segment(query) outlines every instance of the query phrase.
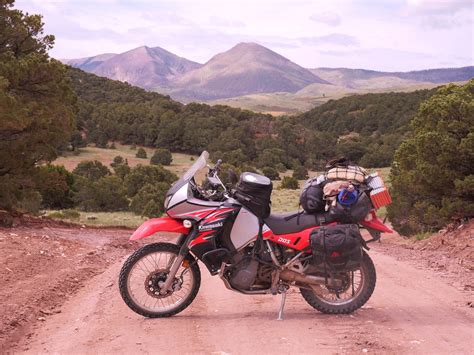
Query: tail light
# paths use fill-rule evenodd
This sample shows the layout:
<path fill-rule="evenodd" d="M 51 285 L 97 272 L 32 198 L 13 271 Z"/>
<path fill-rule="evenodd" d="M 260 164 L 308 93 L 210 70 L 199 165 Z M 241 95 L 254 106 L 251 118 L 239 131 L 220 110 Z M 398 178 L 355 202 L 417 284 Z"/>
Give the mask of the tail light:
<path fill-rule="evenodd" d="M 376 172 L 372 174 L 367 178 L 367 184 L 372 190 L 370 193 L 370 197 L 374 208 L 378 209 L 384 206 L 386 206 L 392 203 L 392 200 L 390 195 L 381 176 Z"/>

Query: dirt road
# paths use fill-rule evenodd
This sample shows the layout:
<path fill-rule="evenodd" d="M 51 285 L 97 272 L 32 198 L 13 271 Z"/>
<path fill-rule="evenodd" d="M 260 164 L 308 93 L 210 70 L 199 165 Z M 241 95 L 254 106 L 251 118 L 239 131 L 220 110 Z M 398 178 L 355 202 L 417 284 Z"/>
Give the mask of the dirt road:
<path fill-rule="evenodd" d="M 391 256 L 388 248 L 375 247 L 370 253 L 375 262 L 378 274 L 378 282 L 373 296 L 364 308 L 349 316 L 329 316 L 318 313 L 305 303 L 298 292 L 291 293 L 288 298 L 284 321 L 276 321 L 280 298 L 269 296 L 247 296 L 228 291 L 217 277 L 210 277 L 206 270 L 202 269 L 203 278 L 200 291 L 195 301 L 187 310 L 172 318 L 151 320 L 143 318 L 129 310 L 121 300 L 117 287 L 117 278 L 122 262 L 115 263 L 103 273 L 93 278 L 74 296 L 63 305 L 60 313 L 48 316 L 32 338 L 23 340 L 15 350 L 33 354 L 42 353 L 84 354 L 89 353 L 142 353 L 183 354 L 188 353 L 225 354 L 366 353 L 377 353 L 470 354 L 474 352 L 474 314 L 469 305 L 472 300 L 472 293 L 461 291 L 448 284 L 439 273 Z"/>

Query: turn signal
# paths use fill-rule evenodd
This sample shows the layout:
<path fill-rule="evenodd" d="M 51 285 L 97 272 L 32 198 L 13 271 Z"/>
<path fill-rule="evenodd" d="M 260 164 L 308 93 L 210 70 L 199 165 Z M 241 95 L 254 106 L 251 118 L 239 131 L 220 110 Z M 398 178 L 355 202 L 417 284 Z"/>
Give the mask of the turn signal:
<path fill-rule="evenodd" d="M 182 265 L 184 268 L 188 268 L 189 266 L 190 265 L 188 260 L 184 260 L 182 263 Z"/>

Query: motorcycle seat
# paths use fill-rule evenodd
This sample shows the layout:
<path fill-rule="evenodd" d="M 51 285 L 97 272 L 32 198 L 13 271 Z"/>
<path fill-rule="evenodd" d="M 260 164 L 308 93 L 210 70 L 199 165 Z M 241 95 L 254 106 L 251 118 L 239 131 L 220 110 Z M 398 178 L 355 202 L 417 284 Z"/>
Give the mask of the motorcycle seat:
<path fill-rule="evenodd" d="M 299 214 L 296 212 L 288 212 L 290 213 L 276 214 L 272 214 L 264 220 L 265 224 L 271 229 L 273 233 L 277 235 L 295 233 L 299 232 L 308 228 L 315 227 L 330 222 L 326 220 L 329 214 L 325 213 L 310 214 L 303 212 Z"/>

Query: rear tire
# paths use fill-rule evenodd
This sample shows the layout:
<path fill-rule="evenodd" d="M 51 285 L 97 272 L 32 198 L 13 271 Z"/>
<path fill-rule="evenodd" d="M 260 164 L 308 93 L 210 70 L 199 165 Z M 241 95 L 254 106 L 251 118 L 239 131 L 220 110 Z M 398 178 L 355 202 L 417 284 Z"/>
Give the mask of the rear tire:
<path fill-rule="evenodd" d="M 190 280 L 189 292 L 175 306 L 171 305 L 169 309 L 159 310 L 152 310 L 145 305 L 148 303 L 141 304 L 137 300 L 132 291 L 131 280 L 131 272 L 140 261 L 144 262 L 148 256 L 152 261 L 157 259 L 152 255 L 178 255 L 180 249 L 177 245 L 169 243 L 156 243 L 144 246 L 131 255 L 124 264 L 121 270 L 119 278 L 119 285 L 120 293 L 124 301 L 130 309 L 139 314 L 146 317 L 153 318 L 169 317 L 182 311 L 189 306 L 197 295 L 200 285 L 201 277 L 199 267 L 192 256 L 188 254 L 185 259 L 189 264 Z M 156 299 L 156 305 L 160 303 L 164 304 L 163 300 L 173 296 L 174 290 L 169 296 L 163 297 L 154 297 L 154 295 L 149 296 L 152 302 Z M 149 270 L 150 272 L 145 281 L 151 282 L 149 277 L 157 274 L 156 270 Z M 139 282 L 139 289 L 141 285 L 145 293 L 149 294 L 145 282 L 142 286 Z M 149 260 L 145 265 L 156 269 L 158 266 L 153 267 Z M 179 276 L 180 270 L 175 276 Z M 161 274 L 166 273 L 161 270 Z"/>
<path fill-rule="evenodd" d="M 334 302 L 329 302 L 319 295 L 313 290 L 300 288 L 301 293 L 306 302 L 319 311 L 326 314 L 350 314 L 364 305 L 370 298 L 374 290 L 376 282 L 376 273 L 374 265 L 368 254 L 364 252 L 361 264 L 360 271 L 363 276 L 364 281 L 361 287 L 361 289 L 355 297 L 349 301 L 338 304 Z"/>

